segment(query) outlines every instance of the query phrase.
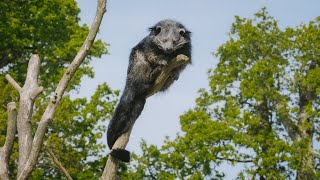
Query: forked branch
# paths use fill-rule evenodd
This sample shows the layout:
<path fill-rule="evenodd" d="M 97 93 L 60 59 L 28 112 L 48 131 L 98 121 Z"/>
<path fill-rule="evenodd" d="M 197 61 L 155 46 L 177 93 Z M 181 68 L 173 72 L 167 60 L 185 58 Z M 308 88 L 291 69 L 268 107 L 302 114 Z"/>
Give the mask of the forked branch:
<path fill-rule="evenodd" d="M 26 162 L 31 150 L 32 144 L 32 129 L 31 120 L 35 98 L 43 91 L 43 87 L 38 87 L 38 80 L 40 65 L 40 59 L 38 55 L 34 53 L 29 60 L 27 74 L 25 82 L 22 89 L 18 84 L 8 73 L 5 78 L 12 84 L 19 93 L 20 97 L 19 104 L 19 108 L 17 118 L 17 127 L 18 135 L 19 149 L 18 170 L 18 174 L 20 173 Z"/>

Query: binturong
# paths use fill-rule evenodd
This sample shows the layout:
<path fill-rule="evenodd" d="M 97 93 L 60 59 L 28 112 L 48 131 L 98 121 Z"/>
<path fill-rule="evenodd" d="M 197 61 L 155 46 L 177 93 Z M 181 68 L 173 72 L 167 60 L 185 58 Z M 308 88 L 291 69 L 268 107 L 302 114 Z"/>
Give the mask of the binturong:
<path fill-rule="evenodd" d="M 113 150 L 109 154 L 124 162 L 130 162 L 130 153 L 123 149 L 112 149 L 113 146 L 118 138 L 129 130 L 133 125 L 143 110 L 149 90 L 153 86 L 163 67 L 167 66 L 173 58 L 180 54 L 186 55 L 189 59 L 189 62 L 174 69 L 171 73 L 165 84 L 160 91 L 165 91 L 171 86 L 174 81 L 178 79 L 180 74 L 191 61 L 191 39 L 190 37 L 191 33 L 181 23 L 171 20 L 162 20 L 148 30 L 150 30 L 150 34 L 146 37 L 133 48 L 130 55 L 125 88 L 108 127 L 107 138 L 109 148 Z"/>

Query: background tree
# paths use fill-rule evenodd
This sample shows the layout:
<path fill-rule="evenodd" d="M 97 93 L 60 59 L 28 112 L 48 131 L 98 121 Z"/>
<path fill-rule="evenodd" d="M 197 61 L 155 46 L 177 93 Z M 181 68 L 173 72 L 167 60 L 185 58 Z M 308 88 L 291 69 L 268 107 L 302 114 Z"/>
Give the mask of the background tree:
<path fill-rule="evenodd" d="M 13 1 L 5 0 L 0 3 L 0 32 L 1 36 L 0 49 L 0 105 L 0 146 L 3 145 L 6 132 L 7 116 L 5 105 L 9 102 L 18 100 L 18 94 L 9 83 L 5 80 L 4 75 L 9 73 L 18 83 L 23 84 L 26 75 L 27 65 L 27 61 L 32 53 L 38 53 L 41 58 L 40 79 L 38 83 L 45 87 L 44 93 L 37 100 L 33 120 L 38 121 L 46 106 L 50 99 L 45 97 L 50 95 L 53 91 L 64 72 L 66 66 L 70 63 L 77 52 L 80 48 L 89 30 L 86 24 L 80 25 L 79 13 L 80 11 L 75 1 L 71 0 L 64 1 L 60 0 L 56 1 Z M 105 131 L 105 127 L 100 124 L 108 118 L 109 118 L 115 104 L 118 92 L 112 90 L 105 84 L 100 85 L 93 94 L 90 100 L 83 98 L 71 99 L 69 94 L 76 93 L 79 87 L 83 76 L 94 77 L 94 73 L 90 64 L 93 57 L 100 57 L 108 52 L 106 48 L 107 44 L 98 39 L 93 45 L 85 61 L 77 72 L 68 88 L 68 92 L 61 103 L 54 120 L 60 122 L 50 127 L 47 137 L 47 147 L 51 148 L 60 161 L 64 164 L 71 175 L 76 175 L 80 179 L 97 178 L 103 167 L 101 154 L 104 146 L 99 140 L 101 137 L 101 133 Z M 51 160 L 45 150 L 36 170 L 33 174 L 33 178 L 38 179 L 44 178 L 61 179 L 62 175 L 53 165 Z M 16 168 L 15 161 L 17 158 L 17 154 L 11 155 L 11 169 Z M 10 176 L 15 177 L 14 172 Z"/>
<path fill-rule="evenodd" d="M 218 48 L 214 55 L 220 59 L 215 69 L 209 71 L 210 90 L 200 89 L 200 96 L 196 101 L 196 107 L 182 115 L 180 120 L 183 133 L 171 141 L 167 139 L 161 149 L 143 142 L 141 146 L 143 152 L 141 156 L 136 156 L 136 162 L 129 166 L 129 170 L 126 174 L 127 179 L 199 179 L 208 178 L 221 179 L 227 174 L 217 167 L 226 162 L 232 165 L 241 164 L 244 170 L 238 174 L 238 179 L 297 179 L 316 179 L 320 176 L 318 150 L 315 145 L 319 138 L 319 118 L 320 66 L 320 18 L 294 28 L 279 29 L 276 21 L 267 14 L 265 7 L 251 19 L 236 17 L 229 34 L 229 40 Z"/>

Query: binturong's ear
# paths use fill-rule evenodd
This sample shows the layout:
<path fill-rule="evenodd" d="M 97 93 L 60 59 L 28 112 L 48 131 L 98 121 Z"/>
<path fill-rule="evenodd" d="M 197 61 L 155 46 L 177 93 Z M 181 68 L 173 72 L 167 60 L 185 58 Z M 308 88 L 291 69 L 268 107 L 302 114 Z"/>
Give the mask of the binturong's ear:
<path fill-rule="evenodd" d="M 155 29 L 154 25 L 153 27 L 149 27 L 148 29 L 149 31 L 153 31 Z"/>

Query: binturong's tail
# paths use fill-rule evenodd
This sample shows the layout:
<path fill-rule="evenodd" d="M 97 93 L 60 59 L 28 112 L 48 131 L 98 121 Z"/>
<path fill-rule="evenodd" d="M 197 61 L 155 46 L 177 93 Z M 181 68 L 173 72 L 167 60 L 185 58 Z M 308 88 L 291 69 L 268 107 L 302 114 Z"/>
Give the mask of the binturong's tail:
<path fill-rule="evenodd" d="M 136 120 L 138 118 L 142 111 L 144 107 L 144 105 L 146 101 L 144 96 L 141 96 L 135 97 L 134 93 L 127 89 L 125 89 L 123 95 L 122 95 L 119 103 L 116 108 L 113 116 L 109 124 L 107 133 L 107 137 L 108 145 L 111 150 L 110 155 L 124 162 L 129 162 L 130 160 L 130 152 L 125 150 L 126 149 L 112 149 L 113 146 L 118 138 L 123 134 L 128 131 L 130 127 L 132 127 Z"/>

